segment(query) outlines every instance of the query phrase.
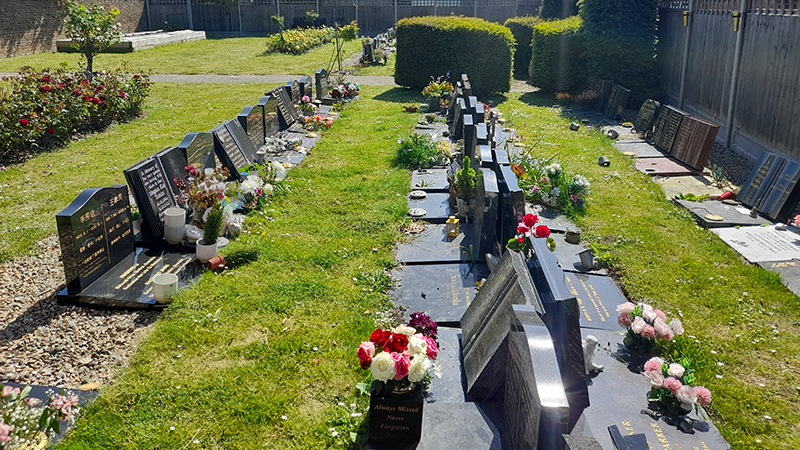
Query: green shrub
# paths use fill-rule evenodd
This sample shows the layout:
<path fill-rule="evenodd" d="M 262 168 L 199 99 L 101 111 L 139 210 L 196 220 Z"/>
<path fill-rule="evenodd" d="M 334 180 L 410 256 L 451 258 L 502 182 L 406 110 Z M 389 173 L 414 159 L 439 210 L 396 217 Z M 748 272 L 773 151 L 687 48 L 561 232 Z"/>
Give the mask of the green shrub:
<path fill-rule="evenodd" d="M 629 105 L 640 105 L 645 99 L 658 97 L 659 91 L 659 82 L 658 73 L 655 67 L 657 0 L 582 0 L 580 6 L 580 16 L 583 22 L 580 32 L 587 52 L 586 65 L 586 75 L 611 81 L 631 90 Z"/>
<path fill-rule="evenodd" d="M 581 25 L 581 20 L 577 15 L 569 18 L 556 21 L 543 22 L 533 27 L 531 64 L 529 73 L 530 83 L 547 91 L 572 92 L 583 86 L 582 61 L 583 46 L 578 35 L 578 31 Z"/>
<path fill-rule="evenodd" d="M 517 44 L 516 51 L 514 58 L 514 78 L 519 79 L 527 79 L 529 75 L 528 73 L 531 56 L 531 39 L 533 30 L 533 26 L 541 22 L 541 18 L 537 16 L 524 16 L 520 17 L 514 17 L 507 19 L 504 24 L 512 33 Z"/>
<path fill-rule="evenodd" d="M 395 83 L 420 91 L 432 78 L 448 72 L 457 79 L 462 74 L 468 74 L 473 89 L 479 93 L 492 92 L 507 92 L 510 88 L 511 70 L 516 43 L 510 29 L 481 19 L 452 16 L 448 17 L 418 17 L 402 19 L 396 25 L 397 50 L 395 66 Z"/>
<path fill-rule="evenodd" d="M 340 28 L 339 33 L 340 38 L 347 42 L 354 40 L 358 38 L 359 29 L 356 21 L 352 21 L 349 25 L 344 26 Z"/>
<path fill-rule="evenodd" d="M 445 164 L 447 160 L 446 156 L 438 149 L 437 144 L 428 137 L 414 133 L 410 136 L 400 140 L 395 162 L 398 166 L 413 170 L 421 168 L 428 168 L 438 164 Z"/>
<path fill-rule="evenodd" d="M 29 68 L 21 71 L 19 76 L 3 78 L 8 83 L 10 94 L 0 97 L 0 162 L 19 162 L 34 154 L 61 146 L 77 133 L 99 131 L 114 121 L 124 120 L 138 116 L 144 101 L 149 93 L 150 85 L 147 75 L 132 75 L 120 72 L 101 72 L 94 75 L 92 82 L 62 70 L 37 72 Z"/>
<path fill-rule="evenodd" d="M 544 19 L 560 19 L 569 17 L 578 14 L 577 0 L 542 0 L 542 7 L 540 13 L 540 17 Z"/>
<path fill-rule="evenodd" d="M 296 54 L 301 54 L 333 40 L 335 36 L 335 31 L 333 28 L 324 26 L 319 28 L 292 29 L 283 31 L 277 34 L 273 34 L 267 37 L 267 53 L 276 52 Z"/>

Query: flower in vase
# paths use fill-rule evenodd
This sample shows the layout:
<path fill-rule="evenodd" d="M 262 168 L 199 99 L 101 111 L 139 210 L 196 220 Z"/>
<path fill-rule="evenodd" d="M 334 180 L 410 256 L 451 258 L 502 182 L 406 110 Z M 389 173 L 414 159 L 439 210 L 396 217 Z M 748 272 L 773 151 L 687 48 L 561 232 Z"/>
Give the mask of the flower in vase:
<path fill-rule="evenodd" d="M 396 372 L 395 365 L 395 361 L 389 352 L 379 352 L 373 359 L 370 366 L 370 370 L 373 377 L 376 380 L 385 382 L 395 377 Z"/>
<path fill-rule="evenodd" d="M 663 383 L 663 387 L 668 390 L 674 394 L 680 389 L 683 385 L 679 379 L 672 377 L 667 377 Z"/>

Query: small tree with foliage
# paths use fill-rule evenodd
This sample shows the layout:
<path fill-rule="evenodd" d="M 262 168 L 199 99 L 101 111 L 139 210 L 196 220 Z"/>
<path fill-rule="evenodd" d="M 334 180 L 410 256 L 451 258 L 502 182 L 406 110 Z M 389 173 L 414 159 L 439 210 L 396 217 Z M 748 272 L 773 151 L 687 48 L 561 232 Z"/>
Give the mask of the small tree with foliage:
<path fill-rule="evenodd" d="M 305 22 L 306 22 L 308 26 L 313 26 L 316 22 L 319 17 L 319 13 L 314 10 L 310 10 L 305 12 Z"/>
<path fill-rule="evenodd" d="M 274 24 L 279 27 L 279 32 L 281 39 L 281 41 L 284 41 L 283 36 L 283 32 L 285 25 L 285 20 L 284 16 L 272 15 L 271 14 L 270 18 L 273 24 Z"/>
<path fill-rule="evenodd" d="M 86 60 L 86 75 L 88 80 L 92 81 L 93 63 L 93 58 L 103 50 L 121 41 L 121 35 L 115 17 L 119 14 L 119 10 L 115 8 L 106 11 L 102 6 L 96 5 L 87 6 L 70 0 L 67 5 L 67 16 L 65 20 L 65 30 L 67 38 L 72 40 L 71 47 L 77 49 Z"/>

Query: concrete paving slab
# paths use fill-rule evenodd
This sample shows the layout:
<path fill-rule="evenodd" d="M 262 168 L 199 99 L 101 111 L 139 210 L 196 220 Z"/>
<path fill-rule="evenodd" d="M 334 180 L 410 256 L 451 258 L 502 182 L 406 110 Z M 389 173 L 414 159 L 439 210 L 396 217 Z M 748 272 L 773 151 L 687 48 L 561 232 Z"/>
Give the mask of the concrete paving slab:
<path fill-rule="evenodd" d="M 647 175 L 670 176 L 690 175 L 697 174 L 697 171 L 673 159 L 664 157 L 665 158 L 648 158 L 637 161 L 634 164 L 637 170 Z"/>
<path fill-rule="evenodd" d="M 666 197 L 669 199 L 681 194 L 686 194 L 690 193 L 698 196 L 702 195 L 719 196 L 725 191 L 712 185 L 710 180 L 706 177 L 702 175 L 691 175 L 689 176 L 661 177 L 654 177 L 653 180 L 662 186 Z"/>

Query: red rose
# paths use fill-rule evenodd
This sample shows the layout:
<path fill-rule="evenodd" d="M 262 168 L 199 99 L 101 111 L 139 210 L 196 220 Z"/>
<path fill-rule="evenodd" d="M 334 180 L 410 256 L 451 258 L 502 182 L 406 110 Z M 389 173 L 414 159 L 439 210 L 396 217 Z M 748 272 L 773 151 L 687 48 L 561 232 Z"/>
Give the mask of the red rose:
<path fill-rule="evenodd" d="M 72 91 L 72 95 L 76 96 L 80 96 L 82 94 L 80 90 L 75 89 L 75 90 Z"/>
<path fill-rule="evenodd" d="M 47 133 L 53 135 L 51 134 L 55 134 L 55 130 L 52 128 L 48 128 L 46 131 Z"/>
<path fill-rule="evenodd" d="M 391 331 L 379 329 L 377 329 L 370 335 L 370 341 L 376 344 L 382 346 L 390 339 L 392 334 Z"/>
<path fill-rule="evenodd" d="M 515 240 L 518 240 L 516 241 L 520 243 L 524 242 L 525 238 L 523 237 L 519 237 Z"/>
<path fill-rule="evenodd" d="M 538 216 L 531 214 L 526 214 L 523 218 L 523 223 L 529 228 L 533 227 L 538 221 Z"/>
<path fill-rule="evenodd" d="M 41 81 L 47 83 L 49 83 L 51 80 L 49 76 L 45 76 L 41 78 Z"/>
<path fill-rule="evenodd" d="M 140 77 L 140 75 L 138 74 L 134 74 L 133 77 L 135 79 L 139 79 Z"/>
<path fill-rule="evenodd" d="M 95 97 L 91 99 L 91 103 L 92 102 L 96 104 L 100 103 L 100 99 L 99 99 L 96 97 Z"/>
<path fill-rule="evenodd" d="M 65 86 L 65 84 L 61 83 L 60 83 L 57 85 L 59 89 L 63 89 Z"/>
<path fill-rule="evenodd" d="M 517 233 L 526 233 L 529 229 L 526 227 L 521 225 L 517 227 Z"/>
<path fill-rule="evenodd" d="M 81 84 L 88 86 L 89 85 L 89 81 L 84 79 L 85 80 L 81 80 Z"/>
<path fill-rule="evenodd" d="M 39 87 L 39 90 L 45 92 L 49 92 L 51 90 L 51 86 L 47 85 L 44 85 Z"/>
<path fill-rule="evenodd" d="M 541 225 L 536 227 L 535 232 L 536 236 L 540 238 L 545 238 L 550 236 L 550 231 L 548 227 L 544 225 Z"/>
<path fill-rule="evenodd" d="M 124 92 L 121 90 L 117 91 L 119 92 L 120 97 L 124 99 L 126 96 L 125 92 Z"/>
<path fill-rule="evenodd" d="M 390 339 L 384 345 L 384 350 L 387 351 L 401 353 L 407 349 L 408 343 L 408 338 L 405 334 L 391 333 Z"/>
<path fill-rule="evenodd" d="M 26 119 L 19 119 L 19 123 L 23 126 L 27 126 L 29 123 L 30 122 Z"/>
<path fill-rule="evenodd" d="M 98 86 L 95 88 L 95 92 L 99 92 L 104 89 L 104 86 L 100 85 L 102 86 Z"/>

